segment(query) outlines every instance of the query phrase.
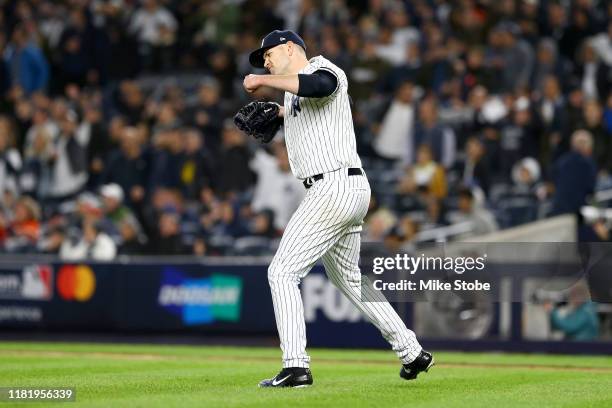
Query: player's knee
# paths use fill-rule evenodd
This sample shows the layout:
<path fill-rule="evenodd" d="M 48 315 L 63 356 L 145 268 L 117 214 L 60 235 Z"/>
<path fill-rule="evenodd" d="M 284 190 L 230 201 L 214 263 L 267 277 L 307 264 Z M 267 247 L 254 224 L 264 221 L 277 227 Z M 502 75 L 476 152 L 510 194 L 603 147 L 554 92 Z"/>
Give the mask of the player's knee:
<path fill-rule="evenodd" d="M 275 285 L 281 278 L 280 278 L 282 270 L 278 262 L 273 261 L 269 266 L 267 276 L 268 274 L 268 281 L 270 285 L 271 286 Z"/>
<path fill-rule="evenodd" d="M 273 260 L 273 261 L 268 268 L 268 281 L 271 287 L 275 287 L 276 285 L 283 284 L 290 282 L 296 282 L 300 280 L 287 267 L 287 266 Z"/>

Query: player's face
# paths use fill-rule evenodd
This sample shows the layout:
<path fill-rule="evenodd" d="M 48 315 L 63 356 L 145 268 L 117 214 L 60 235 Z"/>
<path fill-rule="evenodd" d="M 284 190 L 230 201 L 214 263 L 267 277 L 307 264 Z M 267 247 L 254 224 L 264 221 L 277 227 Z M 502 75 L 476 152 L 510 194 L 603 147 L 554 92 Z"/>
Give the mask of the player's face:
<path fill-rule="evenodd" d="M 264 66 L 271 74 L 276 75 L 283 74 L 288 66 L 289 64 L 289 59 L 287 54 L 286 45 L 282 44 L 275 47 L 271 48 L 264 53 Z"/>

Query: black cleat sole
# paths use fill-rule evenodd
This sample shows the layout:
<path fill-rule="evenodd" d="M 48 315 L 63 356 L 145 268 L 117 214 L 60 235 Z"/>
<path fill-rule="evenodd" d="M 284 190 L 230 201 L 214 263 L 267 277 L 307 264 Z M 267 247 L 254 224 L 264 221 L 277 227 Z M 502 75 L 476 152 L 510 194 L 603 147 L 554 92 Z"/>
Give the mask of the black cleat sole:
<path fill-rule="evenodd" d="M 417 379 L 418 374 L 422 372 L 427 372 L 435 365 L 435 361 L 432 355 L 431 361 L 427 366 L 427 367 L 414 373 L 407 373 L 404 368 L 404 367 L 401 368 L 400 373 L 400 377 L 406 380 L 413 380 Z"/>

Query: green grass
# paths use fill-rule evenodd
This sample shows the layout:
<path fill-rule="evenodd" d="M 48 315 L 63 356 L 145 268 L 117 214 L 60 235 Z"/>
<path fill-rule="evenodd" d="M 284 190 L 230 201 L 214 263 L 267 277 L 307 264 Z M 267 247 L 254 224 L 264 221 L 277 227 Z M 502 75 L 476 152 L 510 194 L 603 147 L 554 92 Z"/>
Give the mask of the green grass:
<path fill-rule="evenodd" d="M 280 367 L 279 350 L 271 348 L 239 348 L 221 347 L 40 343 L 0 343 L 0 386 L 39 387 L 76 387 L 78 401 L 68 407 L 234 407 L 243 406 L 266 407 L 280 406 L 361 407 L 523 407 L 612 407 L 612 358 L 543 355 L 479 354 L 435 352 L 436 366 L 415 381 L 405 382 L 398 377 L 399 366 L 392 352 L 351 350 L 347 351 L 310 349 L 315 386 L 304 389 L 257 389 L 258 380 L 275 375 Z M 20 403 L 12 405 L 19 407 L 65 406 L 57 403 Z M 11 405 L 0 401 L 0 408 Z"/>

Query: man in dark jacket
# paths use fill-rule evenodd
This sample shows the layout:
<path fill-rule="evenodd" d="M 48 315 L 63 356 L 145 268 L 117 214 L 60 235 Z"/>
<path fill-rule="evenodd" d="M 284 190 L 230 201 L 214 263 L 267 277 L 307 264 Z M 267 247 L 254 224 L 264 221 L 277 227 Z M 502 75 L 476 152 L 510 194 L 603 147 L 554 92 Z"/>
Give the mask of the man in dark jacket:
<path fill-rule="evenodd" d="M 587 196 L 593 193 L 595 185 L 597 172 L 595 161 L 592 159 L 593 143 L 592 135 L 587 130 L 577 130 L 572 134 L 571 143 L 571 151 L 563 155 L 554 163 L 553 170 L 553 179 L 555 190 L 553 201 L 552 215 L 577 212 L 585 204 Z"/>
<path fill-rule="evenodd" d="M 148 155 L 144 150 L 142 140 L 138 129 L 131 127 L 126 127 L 121 135 L 120 148 L 110 153 L 108 163 L 102 178 L 102 184 L 117 183 L 127 195 L 127 202 L 133 206 L 137 206 L 143 201 L 145 194 L 145 189 L 148 183 L 150 165 Z"/>

